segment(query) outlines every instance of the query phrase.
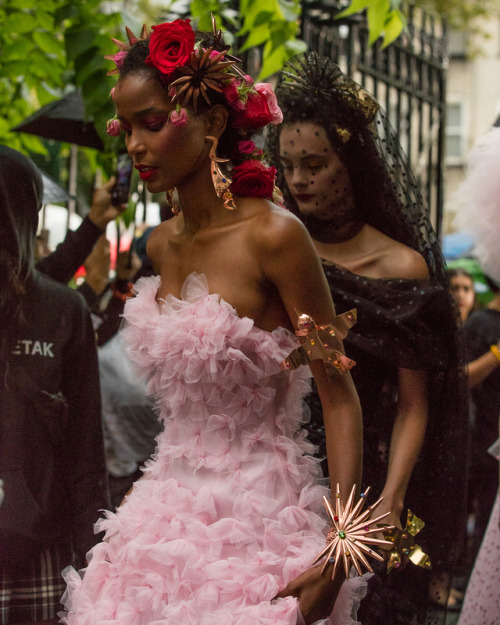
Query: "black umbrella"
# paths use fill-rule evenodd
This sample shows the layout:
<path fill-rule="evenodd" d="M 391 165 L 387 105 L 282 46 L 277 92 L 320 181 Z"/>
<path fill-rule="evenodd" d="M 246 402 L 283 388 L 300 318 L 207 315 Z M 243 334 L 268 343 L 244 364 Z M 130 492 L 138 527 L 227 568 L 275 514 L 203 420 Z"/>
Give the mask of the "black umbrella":
<path fill-rule="evenodd" d="M 43 180 L 43 185 L 44 189 L 43 196 L 44 203 L 50 204 L 51 203 L 66 203 L 73 199 L 74 199 L 64 188 L 60 186 L 58 182 L 41 170 L 39 170 Z"/>
<path fill-rule="evenodd" d="M 62 98 L 46 105 L 17 125 L 13 130 L 19 132 L 24 132 L 46 138 L 92 148 L 103 150 L 104 146 L 92 122 L 85 119 L 85 112 L 83 100 L 80 90 L 75 90 Z"/>

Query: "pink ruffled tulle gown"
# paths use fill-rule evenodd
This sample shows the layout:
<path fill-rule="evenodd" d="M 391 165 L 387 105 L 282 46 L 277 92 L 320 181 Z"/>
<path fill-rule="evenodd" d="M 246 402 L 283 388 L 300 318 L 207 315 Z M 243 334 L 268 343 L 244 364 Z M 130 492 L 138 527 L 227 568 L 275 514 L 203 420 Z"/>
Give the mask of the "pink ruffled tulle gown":
<path fill-rule="evenodd" d="M 159 305 L 156 301 L 159 277 L 147 278 L 137 282 L 137 296 L 126 304 L 124 337 L 134 361 L 149 377 L 149 391 L 155 394 L 164 430 L 157 438 L 157 450 L 121 507 L 97 523 L 97 531 L 106 530 L 106 539 L 91 551 L 91 560 L 82 577 L 71 568 L 64 571 L 69 587 L 63 599 L 67 610 L 62 621 L 70 625 L 295 625 L 301 621 L 297 598 L 272 599 L 287 583 L 308 568 L 325 543 L 327 528 L 321 498 L 328 490 L 319 483 L 318 464 L 308 455 L 312 450 L 301 428 L 303 421 L 302 397 L 308 392 L 310 371 L 305 366 L 294 372 L 281 371 L 279 364 L 298 343 L 289 330 L 262 331 L 248 318 L 239 318 L 234 309 L 217 295 L 209 294 L 205 276 L 190 274 L 179 299 L 169 296 Z M 366 579 L 354 577 L 343 584 L 331 617 L 320 624 L 353 625 L 356 608 L 365 592 Z"/>

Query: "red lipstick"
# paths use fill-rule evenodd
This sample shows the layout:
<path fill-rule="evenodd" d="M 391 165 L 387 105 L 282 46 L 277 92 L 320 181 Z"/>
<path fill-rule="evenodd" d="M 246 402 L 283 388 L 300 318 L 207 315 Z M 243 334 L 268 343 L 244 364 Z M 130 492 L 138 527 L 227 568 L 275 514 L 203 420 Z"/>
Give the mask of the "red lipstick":
<path fill-rule="evenodd" d="M 156 167 L 152 167 L 144 165 L 136 165 L 135 168 L 139 171 L 139 175 L 142 180 L 148 180 L 154 176 L 158 170 L 158 168 Z"/>

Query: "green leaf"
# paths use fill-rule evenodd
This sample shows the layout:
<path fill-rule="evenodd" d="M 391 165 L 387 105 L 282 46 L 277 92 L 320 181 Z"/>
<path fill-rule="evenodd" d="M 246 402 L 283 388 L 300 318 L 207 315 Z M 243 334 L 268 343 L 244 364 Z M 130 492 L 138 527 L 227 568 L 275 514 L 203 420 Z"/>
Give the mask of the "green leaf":
<path fill-rule="evenodd" d="M 369 31 L 369 45 L 372 45 L 380 36 L 384 30 L 387 14 L 390 9 L 390 5 L 389 0 L 375 0 L 368 8 L 367 14 Z"/>
<path fill-rule="evenodd" d="M 42 11 L 38 11 L 37 14 L 38 23 L 41 28 L 49 32 L 55 32 L 54 16 L 48 13 Z"/>
<path fill-rule="evenodd" d="M 280 71 L 288 59 L 289 55 L 284 45 L 282 45 L 272 50 L 270 44 L 266 44 L 264 48 L 263 60 L 263 64 L 260 72 L 258 78 L 259 81 L 267 78 Z"/>
<path fill-rule="evenodd" d="M 32 41 L 27 37 L 22 37 L 11 43 L 3 47 L 3 63 L 7 62 L 11 59 L 12 60 L 27 59 L 30 53 L 34 47 Z"/>
<path fill-rule="evenodd" d="M 400 18 L 402 17 L 399 11 L 392 11 L 389 15 L 389 17 L 384 27 L 384 35 L 383 48 L 387 47 L 391 43 L 397 39 L 403 30 L 405 26 L 404 21 Z"/>
<path fill-rule="evenodd" d="M 5 73 L 17 78 L 20 77 L 24 77 L 31 73 L 32 65 L 28 60 L 14 60 L 16 61 L 7 64 L 3 69 Z"/>
<path fill-rule="evenodd" d="M 21 138 L 23 146 L 25 150 L 30 152 L 42 154 L 46 154 L 47 151 L 42 142 L 40 138 L 34 135 L 31 135 L 27 133 L 22 133 L 22 138 Z"/>
<path fill-rule="evenodd" d="M 8 33 L 12 32 L 18 34 L 23 34 L 34 30 L 38 25 L 36 18 L 31 13 L 22 13 L 18 11 L 15 11 L 8 16 L 2 25 L 1 30 L 4 32 Z"/>
<path fill-rule="evenodd" d="M 10 129 L 9 124 L 7 120 L 0 117 L 0 136 L 6 134 Z"/>
<path fill-rule="evenodd" d="M 71 2 L 67 4 L 57 8 L 55 12 L 55 18 L 57 22 L 62 22 L 74 18 L 78 18 L 80 14 L 81 10 L 81 3 Z"/>
<path fill-rule="evenodd" d="M 278 9 L 285 21 L 291 22 L 297 20 L 300 14 L 301 10 L 300 4 L 292 0 L 278 0 Z"/>
<path fill-rule="evenodd" d="M 74 61 L 78 57 L 94 46 L 94 33 L 89 27 L 88 29 L 82 29 L 78 27 L 68 29 L 65 34 L 65 44 L 68 57 L 70 61 Z"/>
<path fill-rule="evenodd" d="M 37 0 L 15 0 L 15 6 L 14 8 L 19 11 L 23 11 L 32 9 L 36 9 L 38 4 Z"/>
<path fill-rule="evenodd" d="M 298 39 L 294 39 L 289 41 L 285 43 L 285 47 L 290 58 L 297 55 L 304 53 L 307 49 L 307 44 L 302 40 Z"/>
<path fill-rule="evenodd" d="M 78 63 L 78 68 L 76 75 L 76 80 L 78 84 L 83 84 L 92 74 L 97 73 L 101 75 L 101 77 L 105 75 L 108 68 L 108 61 L 100 55 L 101 50 L 93 49 L 91 55 L 85 54 L 84 56 L 89 59 L 84 64 Z M 75 62 L 75 70 L 77 65 Z"/>
<path fill-rule="evenodd" d="M 251 31 L 244 43 L 238 50 L 239 53 L 243 52 L 252 47 L 258 46 L 268 41 L 270 37 L 270 30 L 268 24 L 263 24 L 255 28 Z"/>
<path fill-rule="evenodd" d="M 62 41 L 55 39 L 54 35 L 48 32 L 40 31 L 35 31 L 33 34 L 33 40 L 40 50 L 48 54 L 52 54 L 60 56 L 64 53 L 64 46 Z"/>
<path fill-rule="evenodd" d="M 371 5 L 371 0 L 354 0 L 349 7 L 334 17 L 337 19 L 348 16 L 362 11 Z"/>
<path fill-rule="evenodd" d="M 86 114 L 88 118 L 94 117 L 96 112 L 100 110 L 103 107 L 113 107 L 109 102 L 109 94 L 111 89 L 109 81 L 103 79 L 103 75 L 101 73 L 97 73 L 90 76 L 89 79 L 82 84 L 82 93 L 84 98 Z M 111 114 L 108 118 L 112 116 Z"/>
<path fill-rule="evenodd" d="M 38 50 L 34 50 L 30 57 L 30 63 L 33 74 L 43 79 L 50 77 L 52 84 L 61 85 L 62 79 L 60 69 L 60 65 L 55 59 L 50 59 Z"/>

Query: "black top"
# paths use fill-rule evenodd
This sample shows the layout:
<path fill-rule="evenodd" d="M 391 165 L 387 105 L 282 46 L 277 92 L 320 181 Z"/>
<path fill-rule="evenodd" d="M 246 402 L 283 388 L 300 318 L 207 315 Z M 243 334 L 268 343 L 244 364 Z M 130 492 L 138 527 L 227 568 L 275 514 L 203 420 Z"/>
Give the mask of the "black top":
<path fill-rule="evenodd" d="M 472 390 L 475 413 L 473 444 L 473 450 L 480 454 L 485 454 L 488 447 L 494 443 L 498 437 L 500 409 L 500 368 L 498 368 Z M 497 343 L 500 339 L 500 312 L 489 308 L 485 308 L 471 314 L 464 325 L 464 330 L 467 352 L 467 358 L 469 362 L 477 358 L 489 350 L 490 346 Z"/>
<path fill-rule="evenodd" d="M 14 531 L 20 526 L 25 535 L 24 544 L 32 543 L 32 551 L 38 551 L 56 542 L 71 540 L 79 559 L 78 565 L 84 565 L 84 554 L 97 542 L 92 529 L 100 510 L 108 505 L 100 407 L 100 394 L 96 346 L 88 308 L 80 295 L 35 271 L 28 283 L 22 306 L 24 320 L 20 325 L 7 370 L 6 384 L 0 391 L 0 476 L 4 481 L 5 498 L 0 510 L 0 516 Z M 39 396 L 29 390 L 29 380 L 33 380 L 34 388 L 49 394 L 62 393 L 68 405 L 67 413 L 40 409 Z"/>

